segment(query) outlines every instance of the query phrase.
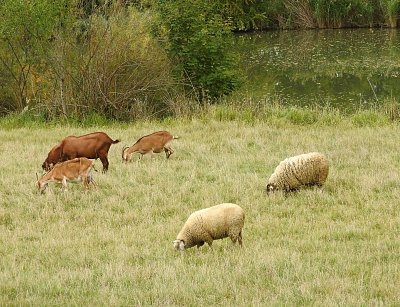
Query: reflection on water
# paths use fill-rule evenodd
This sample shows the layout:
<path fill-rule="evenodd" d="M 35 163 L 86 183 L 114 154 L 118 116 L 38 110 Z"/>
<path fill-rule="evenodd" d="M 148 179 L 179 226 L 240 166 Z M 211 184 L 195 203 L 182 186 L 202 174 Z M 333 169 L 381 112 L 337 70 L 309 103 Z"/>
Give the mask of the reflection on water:
<path fill-rule="evenodd" d="M 294 31 L 278 31 L 244 35 L 238 37 L 237 41 L 242 58 L 243 65 L 248 77 L 248 82 L 245 86 L 245 91 L 255 97 L 266 97 L 277 94 L 284 101 L 291 104 L 304 105 L 318 104 L 327 105 L 348 109 L 365 105 L 381 103 L 386 99 L 391 97 L 400 98 L 400 31 L 384 29 L 348 29 L 344 30 Z"/>

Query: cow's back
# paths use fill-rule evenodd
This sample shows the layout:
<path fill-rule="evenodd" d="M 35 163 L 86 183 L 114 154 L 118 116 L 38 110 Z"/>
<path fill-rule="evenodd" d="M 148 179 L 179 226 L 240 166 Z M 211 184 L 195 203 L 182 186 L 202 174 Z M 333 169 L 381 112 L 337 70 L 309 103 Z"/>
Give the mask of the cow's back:
<path fill-rule="evenodd" d="M 113 141 L 108 135 L 102 132 L 98 132 L 80 136 L 70 136 L 66 137 L 63 141 L 63 154 L 66 158 L 70 159 L 78 157 L 85 157 L 95 159 L 99 157 L 99 152 L 103 150 L 107 151 L 111 145 Z"/>

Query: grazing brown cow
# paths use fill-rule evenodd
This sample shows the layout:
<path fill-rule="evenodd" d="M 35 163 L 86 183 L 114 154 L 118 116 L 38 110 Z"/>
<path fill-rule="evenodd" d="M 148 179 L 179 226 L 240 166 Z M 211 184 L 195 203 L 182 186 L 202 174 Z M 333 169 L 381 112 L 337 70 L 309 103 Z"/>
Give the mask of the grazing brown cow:
<path fill-rule="evenodd" d="M 85 157 L 91 159 L 100 159 L 103 165 L 103 173 L 108 170 L 109 163 L 107 158 L 109 149 L 111 145 L 120 142 L 118 139 L 114 141 L 105 133 L 101 132 L 96 132 L 80 136 L 69 136 L 65 138 L 58 144 L 51 149 L 46 159 L 42 165 L 42 167 L 45 171 L 49 171 L 56 163 L 80 157 Z"/>
<path fill-rule="evenodd" d="M 44 175 L 38 180 L 36 184 L 40 192 L 43 193 L 47 187 L 49 182 L 54 182 L 62 184 L 64 190 L 68 189 L 67 188 L 67 181 L 77 181 L 82 180 L 85 189 L 89 188 L 88 187 L 89 183 L 93 183 L 94 186 L 96 186 L 92 173 L 92 169 L 94 168 L 94 162 L 86 158 L 77 158 L 60 163 L 56 164 L 49 172 Z"/>
<path fill-rule="evenodd" d="M 160 131 L 141 137 L 135 144 L 130 147 L 124 147 L 122 151 L 122 157 L 123 161 L 127 162 L 131 160 L 132 153 L 138 152 L 141 154 L 140 158 L 145 154 L 149 153 L 153 154 L 154 153 L 159 153 L 165 150 L 167 160 L 174 152 L 171 146 L 171 141 L 178 138 L 177 136 L 173 136 L 172 134 L 166 131 Z"/>

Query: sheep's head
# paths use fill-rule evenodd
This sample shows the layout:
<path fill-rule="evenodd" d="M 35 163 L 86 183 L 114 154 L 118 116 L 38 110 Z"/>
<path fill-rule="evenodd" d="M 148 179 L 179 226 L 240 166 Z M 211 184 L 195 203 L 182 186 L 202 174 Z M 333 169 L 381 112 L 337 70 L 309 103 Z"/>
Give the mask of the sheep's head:
<path fill-rule="evenodd" d="M 271 183 L 267 184 L 266 188 L 266 192 L 269 193 L 273 192 L 277 190 L 276 186 L 273 184 L 269 184 Z"/>
<path fill-rule="evenodd" d="M 184 251 L 185 247 L 185 242 L 182 240 L 174 240 L 173 242 L 174 248 L 178 251 Z"/>

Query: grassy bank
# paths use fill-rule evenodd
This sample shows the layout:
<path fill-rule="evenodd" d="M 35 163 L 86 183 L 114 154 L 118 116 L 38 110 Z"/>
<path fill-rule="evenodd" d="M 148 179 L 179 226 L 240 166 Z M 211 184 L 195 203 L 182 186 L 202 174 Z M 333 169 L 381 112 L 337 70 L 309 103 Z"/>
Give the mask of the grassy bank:
<path fill-rule="evenodd" d="M 363 111 L 348 117 L 336 113 L 316 116 L 307 121 L 309 111 L 297 109 L 276 110 L 264 121 L 245 113 L 213 108 L 208 115 L 196 119 L 135 122 L 128 124 L 92 125 L 88 128 L 53 123 L 47 127 L 33 124 L 23 128 L 16 128 L 4 119 L 1 123 L 0 174 L 0 305 L 194 305 L 218 305 L 241 306 L 273 304 L 302 305 L 306 304 L 349 305 L 397 305 L 400 300 L 399 198 L 400 194 L 399 157 L 400 125 L 377 111 Z M 51 147 L 66 135 L 86 133 L 97 130 L 105 131 L 113 138 L 121 138 L 122 142 L 111 147 L 109 155 L 110 169 L 108 174 L 95 173 L 98 189 L 84 193 L 80 184 L 70 184 L 66 193 L 52 184 L 47 195 L 39 195 L 34 187 L 35 175 Z M 206 246 L 179 254 L 172 249 L 172 241 L 191 212 L 223 202 L 233 202 L 241 205 L 247 214 L 243 232 L 244 248 L 234 248 L 228 240 L 215 241 L 211 250 Z M 324 191 L 304 190 L 286 197 L 280 194 L 268 196 L 264 193 L 265 181 L 284 157 L 310 151 L 325 152 L 331 163 L 331 171 Z M 159 129 L 166 129 L 181 137 L 172 144 L 176 151 L 168 162 L 162 155 L 125 165 L 121 161 L 120 153 L 123 145 L 130 145 L 140 136 Z M 101 169 L 101 162 L 96 161 L 97 169 Z"/>
<path fill-rule="evenodd" d="M 400 121 L 400 103 L 394 98 L 383 100 L 379 104 L 369 103 L 365 106 L 360 105 L 358 109 L 354 107 L 348 109 L 344 108 L 340 109 L 328 106 L 322 106 L 316 105 L 303 107 L 292 104 L 284 105 L 279 98 L 254 99 L 248 98 L 233 98 L 218 104 L 201 104 L 189 100 L 177 101 L 170 106 L 171 117 L 165 116 L 160 119 L 158 114 L 148 113 L 141 116 L 139 121 L 132 118 L 131 122 L 111 121 L 98 113 L 87 113 L 83 118 L 59 117 L 48 120 L 44 114 L 25 112 L 11 114 L 7 116 L 0 117 L 0 128 L 5 129 L 12 129 L 24 127 L 38 128 L 70 127 L 94 127 L 98 126 L 121 127 L 132 125 L 132 122 L 145 123 L 156 121 L 160 123 L 169 125 L 178 122 L 186 122 L 195 119 L 205 123 L 212 121 L 237 121 L 249 124 L 266 123 L 278 127 L 292 125 L 307 126 L 311 125 L 322 126 L 342 125 L 349 126 L 366 126 L 373 127 L 391 124 Z"/>

